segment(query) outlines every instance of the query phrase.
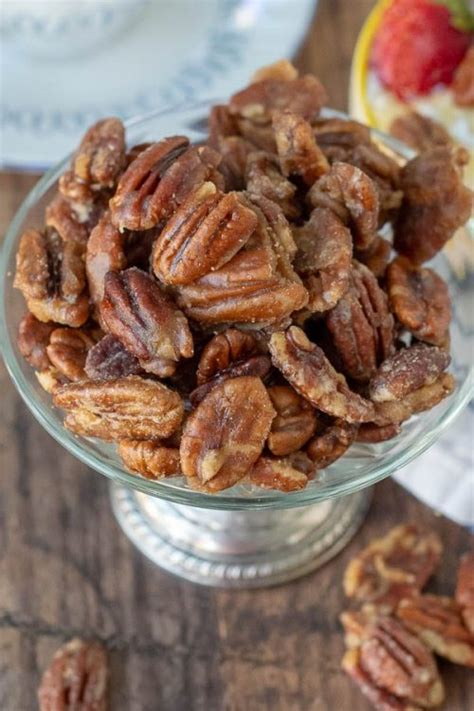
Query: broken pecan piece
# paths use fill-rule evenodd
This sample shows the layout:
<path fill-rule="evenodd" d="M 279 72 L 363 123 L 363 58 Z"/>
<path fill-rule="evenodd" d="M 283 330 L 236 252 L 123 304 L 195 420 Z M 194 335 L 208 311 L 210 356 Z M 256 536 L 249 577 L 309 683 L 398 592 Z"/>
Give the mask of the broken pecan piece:
<path fill-rule="evenodd" d="M 17 341 L 18 348 L 23 357 L 37 370 L 44 370 L 50 366 L 50 362 L 46 350 L 51 334 L 57 326 L 55 323 L 44 323 L 40 321 L 31 313 L 28 313 L 21 319 L 18 330 Z"/>
<path fill-rule="evenodd" d="M 300 328 L 292 326 L 285 332 L 277 332 L 272 334 L 269 347 L 273 362 L 295 389 L 315 407 L 330 415 L 352 423 L 370 421 L 374 419 L 374 405 L 350 390 L 344 377 L 335 371 L 320 348 L 309 340 Z"/>
<path fill-rule="evenodd" d="M 455 595 L 456 601 L 461 608 L 464 622 L 469 631 L 474 635 L 474 551 L 463 555 L 460 561 L 457 573 L 457 581 Z"/>
<path fill-rule="evenodd" d="M 125 348 L 120 341 L 111 334 L 107 334 L 102 338 L 88 351 L 84 368 L 87 377 L 93 380 L 111 380 L 125 377 L 129 375 L 137 375 L 143 372 L 138 359 Z"/>
<path fill-rule="evenodd" d="M 67 384 L 55 390 L 53 400 L 55 405 L 67 411 L 64 423 L 67 428 L 79 435 L 97 437 L 105 440 L 130 439 L 145 440 L 166 438 L 179 428 L 183 417 L 184 409 L 183 403 L 179 395 L 161 383 L 136 376 L 130 376 L 113 380 L 85 381 Z"/>
<path fill-rule="evenodd" d="M 383 537 L 374 539 L 350 562 L 345 572 L 343 582 L 345 595 L 358 601 L 375 602 L 392 608 L 401 598 L 417 594 L 423 587 L 438 565 L 442 552 L 442 544 L 438 536 L 433 532 L 424 531 L 414 524 L 403 524 L 392 529 Z"/>
<path fill-rule="evenodd" d="M 95 642 L 89 642 L 74 638 L 60 648 L 55 654 L 49 666 L 43 674 L 38 692 L 39 711 L 103 711 L 107 710 L 107 688 L 108 674 L 106 653 L 102 646 Z"/>
<path fill-rule="evenodd" d="M 340 419 L 336 419 L 333 423 L 327 425 L 320 423 L 316 431 L 315 437 L 311 439 L 306 448 L 306 452 L 317 470 L 323 469 L 327 467 L 343 456 L 354 441 L 356 437 L 358 429 L 357 425 L 351 424 Z"/>
<path fill-rule="evenodd" d="M 290 492 L 304 489 L 308 482 L 308 477 L 306 473 L 294 465 L 290 457 L 282 459 L 278 459 L 266 456 L 261 456 L 252 467 L 246 479 L 252 484 L 262 488 Z"/>
<path fill-rule="evenodd" d="M 162 377 L 172 376 L 181 357 L 189 358 L 194 354 L 193 339 L 185 316 L 161 290 L 157 283 L 146 273 L 134 267 L 119 273 L 110 272 L 106 275 L 104 285 L 104 297 L 100 306 L 100 315 L 109 332 L 120 340 L 130 353 L 139 358 L 141 366 L 146 370 Z"/>
<path fill-rule="evenodd" d="M 56 328 L 51 334 L 49 344 L 46 349 L 48 357 L 52 365 L 63 375 L 70 381 L 77 381 L 85 378 L 85 373 L 84 368 L 87 354 L 96 341 L 84 330 L 68 328 Z"/>
<path fill-rule="evenodd" d="M 170 476 L 178 476 L 180 473 L 180 458 L 179 449 L 165 446 L 159 442 L 125 439 L 118 442 L 118 453 L 126 467 L 133 472 L 136 472 L 149 479 L 158 479 Z"/>
<path fill-rule="evenodd" d="M 464 624 L 460 606 L 454 599 L 448 597 L 425 594 L 401 600 L 396 610 L 396 614 L 406 627 L 411 630 L 432 650 L 438 655 L 448 659 L 452 662 L 474 668 L 474 636 Z"/>
<path fill-rule="evenodd" d="M 21 290 L 31 313 L 42 322 L 53 321 L 73 327 L 79 327 L 88 319 L 89 311 L 82 246 L 74 241 L 64 242 L 54 230 L 47 228 L 43 233 L 33 229 L 28 230 L 22 235 L 17 254 L 14 286 Z"/>
<path fill-rule="evenodd" d="M 316 413 L 312 406 L 289 386 L 277 385 L 268 388 L 268 393 L 276 412 L 276 416 L 273 421 L 270 433 L 267 440 L 268 449 L 275 455 L 281 457 L 292 453 L 300 449 L 307 442 L 314 432 L 316 427 Z"/>
<path fill-rule="evenodd" d="M 447 285 L 439 275 L 429 268 L 413 266 L 405 257 L 397 257 L 388 266 L 386 275 L 387 279 L 387 289 L 391 307 L 399 322 L 417 338 L 431 344 L 441 346 L 445 345 L 448 337 L 451 314 L 451 303 Z"/>
<path fill-rule="evenodd" d="M 183 472 L 191 483 L 195 483 L 206 491 L 213 493 L 225 488 L 232 486 L 245 476 L 260 455 L 269 432 L 275 412 L 265 388 L 259 378 L 251 377 L 240 377 L 226 380 L 212 389 L 185 422 L 180 446 L 181 466 Z"/>
<path fill-rule="evenodd" d="M 316 142 L 310 123 L 300 116 L 287 110 L 285 111 L 273 111 L 272 122 L 275 133 L 275 138 L 281 169 L 285 176 L 299 179 L 308 187 L 312 186 L 315 181 L 329 171 L 329 163 Z"/>
<path fill-rule="evenodd" d="M 213 183 L 206 182 L 194 191 L 177 210 L 161 232 L 154 246 L 152 256 L 152 266 L 155 274 L 164 284 L 188 284 L 210 272 L 218 269 L 231 259 L 248 240 L 257 225 L 257 217 L 254 212 L 240 202 L 236 192 L 224 194 L 218 191 Z"/>
<path fill-rule="evenodd" d="M 94 304 L 98 306 L 103 297 L 105 276 L 110 271 L 120 271 L 126 268 L 127 260 L 124 251 L 124 237 L 112 223 L 110 213 L 106 212 L 92 231 L 87 243 L 86 258 L 86 269 L 91 299 Z"/>

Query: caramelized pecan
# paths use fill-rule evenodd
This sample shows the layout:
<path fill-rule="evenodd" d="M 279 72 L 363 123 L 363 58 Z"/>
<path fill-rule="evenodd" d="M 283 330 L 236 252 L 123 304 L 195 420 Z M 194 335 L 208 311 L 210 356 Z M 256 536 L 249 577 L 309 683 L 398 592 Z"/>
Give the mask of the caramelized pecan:
<path fill-rule="evenodd" d="M 327 425 L 320 423 L 317 428 L 315 437 L 311 439 L 306 448 L 306 452 L 317 470 L 324 469 L 344 455 L 347 450 L 355 440 L 359 426 L 351 424 L 340 419 L 336 419 L 333 423 Z"/>
<path fill-rule="evenodd" d="M 357 432 L 356 439 L 357 442 L 368 443 L 373 443 L 373 444 L 389 440 L 395 437 L 400 433 L 401 429 L 398 424 L 378 425 L 374 423 L 364 423 L 359 428 Z"/>
<path fill-rule="evenodd" d="M 277 158 L 269 153 L 259 151 L 248 154 L 245 176 L 246 188 L 251 198 L 265 197 L 278 204 L 286 218 L 291 220 L 298 218 L 301 212 L 301 208 L 296 197 L 296 186 L 283 176 L 280 170 Z"/>
<path fill-rule="evenodd" d="M 305 119 L 287 110 L 285 111 L 274 111 L 272 119 L 279 161 L 283 174 L 288 177 L 300 179 L 304 185 L 309 187 L 323 175 L 329 171 L 329 163 L 316 142 L 311 125 Z"/>
<path fill-rule="evenodd" d="M 443 373 L 432 383 L 424 386 L 408 394 L 401 400 L 394 400 L 374 403 L 376 412 L 375 422 L 380 425 L 398 424 L 408 419 L 413 415 L 431 409 L 454 391 L 455 381 L 452 375 L 448 373 Z"/>
<path fill-rule="evenodd" d="M 133 267 L 119 273 L 109 272 L 104 281 L 104 297 L 100 306 L 101 317 L 109 332 L 120 340 L 130 353 L 138 357 L 143 368 L 162 377 L 168 377 L 175 372 L 177 362 L 183 357 L 189 358 L 194 354 L 193 341 L 186 317 L 176 308 L 171 300 L 161 290 L 156 282 L 147 273 Z"/>
<path fill-rule="evenodd" d="M 300 449 L 314 433 L 316 426 L 316 413 L 310 404 L 290 387 L 282 385 L 276 385 L 267 389 L 276 413 L 267 442 L 268 449 L 275 455 L 281 457 L 292 453 Z"/>
<path fill-rule="evenodd" d="M 111 334 L 107 334 L 102 338 L 88 351 L 84 368 L 87 377 L 93 380 L 111 380 L 125 377 L 129 375 L 137 375 L 143 372 L 138 359 L 125 348 L 120 341 Z"/>
<path fill-rule="evenodd" d="M 181 466 L 183 472 L 189 480 L 205 490 L 212 493 L 233 485 L 246 475 L 261 453 L 275 413 L 265 388 L 258 378 L 250 377 L 241 377 L 226 380 L 212 389 L 185 422 L 180 446 Z"/>
<path fill-rule="evenodd" d="M 50 363 L 46 350 L 52 332 L 57 326 L 53 323 L 44 323 L 40 321 L 31 313 L 27 313 L 21 320 L 19 325 L 17 339 L 18 348 L 23 357 L 36 369 L 41 371 L 49 367 Z"/>
<path fill-rule="evenodd" d="M 422 152 L 430 149 L 436 146 L 448 146 L 452 145 L 452 140 L 450 135 L 441 123 L 427 116 L 424 116 L 415 111 L 410 111 L 409 113 L 403 114 L 394 119 L 390 126 L 390 133 L 398 139 L 414 149 L 418 152 Z"/>
<path fill-rule="evenodd" d="M 238 126 L 235 118 L 230 112 L 226 105 L 214 105 L 210 111 L 208 121 L 208 142 L 210 146 L 216 150 L 220 150 L 221 146 L 221 139 L 233 136 L 237 136 L 239 132 Z"/>
<path fill-rule="evenodd" d="M 246 478 L 250 483 L 262 488 L 271 489 L 287 492 L 295 491 L 303 489 L 307 485 L 308 477 L 306 473 L 294 465 L 290 457 L 282 459 L 278 459 L 266 456 L 261 456 L 255 463 Z"/>
<path fill-rule="evenodd" d="M 463 555 L 460 561 L 457 573 L 457 581 L 455 595 L 456 601 L 461 608 L 464 622 L 469 631 L 474 635 L 474 551 Z"/>
<path fill-rule="evenodd" d="M 344 574 L 343 584 L 346 595 L 358 601 L 376 602 L 391 607 L 404 597 L 417 594 L 423 587 L 438 565 L 442 552 L 442 545 L 438 536 L 433 532 L 425 531 L 414 524 L 403 524 L 392 529 L 385 536 L 372 540 L 367 547 L 351 560 Z"/>
<path fill-rule="evenodd" d="M 76 180 L 90 186 L 93 190 L 114 187 L 118 177 L 125 164 L 125 131 L 121 120 L 117 118 L 107 118 L 99 121 L 90 127 L 84 136 L 72 160 L 71 169 Z"/>
<path fill-rule="evenodd" d="M 92 303 L 98 306 L 103 297 L 105 276 L 110 271 L 120 271 L 127 267 L 127 260 L 124 251 L 124 237 L 112 223 L 110 213 L 106 212 L 92 231 L 87 243 L 86 258 L 86 270 Z"/>
<path fill-rule="evenodd" d="M 159 382 L 144 379 L 137 376 L 131 376 L 114 380 L 84 381 L 67 384 L 56 389 L 53 398 L 54 404 L 67 411 L 64 423 L 67 428 L 79 435 L 97 437 L 106 440 L 120 440 L 129 438 L 138 440 L 161 439 L 168 437 L 180 426 L 184 411 L 183 403 L 179 395 Z"/>
<path fill-rule="evenodd" d="M 63 375 L 69 380 L 76 381 L 86 378 L 84 369 L 87 353 L 94 344 L 94 340 L 85 330 L 68 328 L 56 328 L 51 334 L 49 344 L 46 349 L 48 357 L 52 365 Z"/>
<path fill-rule="evenodd" d="M 451 314 L 451 304 L 447 285 L 439 275 L 429 268 L 413 266 L 405 257 L 398 257 L 388 265 L 387 274 L 387 289 L 391 307 L 399 322 L 417 338 L 431 344 L 441 346 L 445 345 L 448 337 Z"/>
<path fill-rule="evenodd" d="M 158 479 L 170 476 L 176 476 L 180 474 L 180 460 L 179 449 L 170 447 L 164 446 L 159 442 L 125 439 L 118 442 L 118 453 L 126 467 L 133 472 L 136 472 L 147 478 L 154 479 Z"/>
<path fill-rule="evenodd" d="M 89 235 L 90 225 L 86 222 L 81 222 L 72 208 L 71 205 L 62 195 L 57 194 L 45 209 L 45 221 L 46 225 L 54 229 L 64 241 L 74 241 L 85 247 Z"/>
<path fill-rule="evenodd" d="M 251 334 L 234 328 L 230 328 L 223 332 L 214 336 L 206 345 L 202 351 L 197 370 L 196 376 L 198 385 L 201 385 L 212 379 L 215 375 L 227 369 L 236 362 L 241 362 L 246 360 L 258 352 L 258 345 L 255 337 Z"/>

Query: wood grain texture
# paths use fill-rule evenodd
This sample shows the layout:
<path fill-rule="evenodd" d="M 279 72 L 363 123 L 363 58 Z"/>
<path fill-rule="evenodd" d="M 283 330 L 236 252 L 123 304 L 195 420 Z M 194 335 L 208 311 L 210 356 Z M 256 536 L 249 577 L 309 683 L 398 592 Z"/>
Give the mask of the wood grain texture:
<path fill-rule="evenodd" d="M 2 366 L 0 376 L 1 399 L 0 418 L 0 707 L 1 711 L 31 711 L 36 708 L 36 689 L 41 672 L 56 648 L 73 635 L 102 639 L 111 653 L 111 711 L 368 711 L 369 706 L 338 669 L 344 645 L 337 617 L 344 604 L 340 577 L 350 557 L 368 540 L 401 521 L 416 520 L 437 529 L 449 550 L 432 588 L 445 593 L 452 590 L 456 559 L 470 545 L 468 532 L 429 511 L 390 480 L 376 486 L 374 504 L 360 533 L 344 552 L 318 572 L 293 583 L 268 590 L 241 592 L 208 590 L 171 577 L 144 559 L 121 533 L 111 513 L 106 480 L 73 459 L 43 431 L 23 405 Z M 345 108 L 350 57 L 359 26 L 372 3 L 367 0 L 321 0 L 318 16 L 297 61 L 302 68 L 318 73 L 329 87 L 334 107 Z M 474 696 L 474 674 L 447 664 L 443 666 L 448 694 L 445 710 L 466 711 Z M 2 234 L 19 203 L 36 178 L 3 173 L 0 177 L 0 227 Z"/>

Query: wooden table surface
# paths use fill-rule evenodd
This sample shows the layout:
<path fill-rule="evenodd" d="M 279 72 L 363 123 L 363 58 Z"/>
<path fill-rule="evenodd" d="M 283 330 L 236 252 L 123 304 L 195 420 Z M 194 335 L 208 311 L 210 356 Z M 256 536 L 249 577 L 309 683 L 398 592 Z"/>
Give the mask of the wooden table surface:
<path fill-rule="evenodd" d="M 389 479 L 377 486 L 369 517 L 351 545 L 325 568 L 296 582 L 268 590 L 235 592 L 202 588 L 170 576 L 147 561 L 122 534 L 111 513 L 106 480 L 72 458 L 41 429 L 22 403 L 3 368 L 1 376 L 0 448 L 2 484 L 0 490 L 0 710 L 5 711 L 29 711 L 36 708 L 35 696 L 40 674 L 56 647 L 73 635 L 103 639 L 111 654 L 111 711 L 367 711 L 368 704 L 338 669 L 344 645 L 337 617 L 344 604 L 340 577 L 350 557 L 371 538 L 401 521 L 415 520 L 436 528 L 446 544 L 447 553 L 432 588 L 443 593 L 452 590 L 457 556 L 469 546 L 469 534 L 458 526 L 434 514 Z M 332 105 L 345 109 L 351 55 L 359 27 L 372 4 L 371 0 L 321 0 L 318 13 L 297 61 L 300 67 L 318 74 L 329 87 Z M 466 711 L 474 698 L 474 675 L 459 667 L 441 663 L 448 694 L 444 710 Z M 35 181 L 33 176 L 0 173 L 0 229 L 2 234 L 22 198 Z"/>

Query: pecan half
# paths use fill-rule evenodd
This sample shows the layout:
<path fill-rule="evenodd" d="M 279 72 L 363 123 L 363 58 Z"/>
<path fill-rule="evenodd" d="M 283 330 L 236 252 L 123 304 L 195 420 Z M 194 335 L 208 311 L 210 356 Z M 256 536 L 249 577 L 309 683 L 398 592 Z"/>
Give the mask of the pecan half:
<path fill-rule="evenodd" d="M 294 465 L 291 458 L 279 459 L 265 456 L 261 456 L 252 467 L 246 479 L 252 484 L 262 488 L 290 492 L 304 489 L 308 482 L 308 475 Z"/>
<path fill-rule="evenodd" d="M 424 386 L 434 383 L 442 372 L 448 367 L 451 359 L 449 354 L 444 350 L 437 347 L 424 344 L 416 344 L 411 347 L 403 349 L 385 360 L 370 381 L 369 390 L 370 396 L 373 401 L 380 402 L 403 399 L 407 395 Z"/>
<path fill-rule="evenodd" d="M 147 273 L 133 267 L 119 273 L 109 272 L 104 281 L 104 297 L 100 306 L 101 317 L 109 332 L 120 340 L 127 350 L 138 358 L 143 368 L 162 377 L 168 377 L 175 372 L 177 362 L 183 357 L 190 358 L 194 352 L 192 335 L 185 316 L 161 290 L 157 283 Z"/>
<path fill-rule="evenodd" d="M 349 288 L 325 319 L 345 374 L 355 380 L 366 382 L 375 372 L 378 365 L 394 352 L 394 319 L 388 308 L 388 300 L 385 293 L 380 287 L 375 277 L 366 266 L 354 260 L 349 280 Z"/>
<path fill-rule="evenodd" d="M 281 169 L 284 175 L 288 177 L 300 179 L 308 188 L 323 175 L 329 171 L 329 163 L 316 142 L 311 124 L 299 115 L 286 111 L 273 111 L 272 122 L 275 133 L 275 138 Z"/>
<path fill-rule="evenodd" d="M 455 103 L 460 106 L 467 107 L 474 107 L 474 46 L 471 45 L 460 64 L 457 68 L 450 88 L 453 92 Z"/>
<path fill-rule="evenodd" d="M 110 213 L 106 212 L 92 231 L 87 243 L 86 258 L 86 270 L 92 303 L 98 306 L 103 297 L 105 275 L 110 271 L 120 271 L 126 268 L 127 260 L 124 251 L 124 237 L 112 223 Z"/>
<path fill-rule="evenodd" d="M 456 601 L 461 608 L 464 623 L 473 636 L 474 634 L 474 551 L 463 555 L 460 561 L 457 573 L 457 581 L 455 595 Z"/>
<path fill-rule="evenodd" d="M 413 266 L 405 257 L 398 257 L 388 265 L 386 276 L 387 280 L 387 289 L 391 307 L 399 322 L 417 338 L 428 343 L 441 346 L 446 345 L 451 317 L 451 304 L 447 285 L 441 277 L 429 268 Z"/>
<path fill-rule="evenodd" d="M 147 478 L 154 479 L 158 479 L 170 476 L 176 476 L 180 474 L 180 458 L 179 449 L 165 446 L 158 442 L 127 439 L 118 442 L 118 453 L 126 467 L 133 472 L 136 472 Z"/>
<path fill-rule="evenodd" d="M 155 274 L 164 284 L 189 284 L 205 274 L 218 269 L 231 259 L 249 239 L 257 224 L 257 217 L 254 212 L 240 202 L 236 192 L 224 194 L 218 191 L 213 183 L 206 182 L 189 195 L 163 229 L 154 246 L 152 256 L 152 266 Z"/>
<path fill-rule="evenodd" d="M 46 349 L 48 357 L 52 365 L 63 375 L 69 380 L 76 381 L 86 378 L 84 368 L 88 351 L 93 346 L 95 341 L 85 330 L 68 328 L 56 328 L 51 334 L 49 344 Z"/>
<path fill-rule="evenodd" d="M 357 432 L 356 439 L 357 442 L 367 443 L 371 443 L 375 444 L 381 442 L 389 440 L 395 437 L 400 433 L 401 429 L 399 424 L 377 425 L 374 423 L 364 423 L 359 428 Z"/>
<path fill-rule="evenodd" d="M 121 120 L 117 118 L 107 118 L 99 121 L 90 127 L 84 136 L 72 160 L 71 169 L 76 180 L 88 185 L 94 190 L 113 187 L 125 163 L 125 131 Z"/>
<path fill-rule="evenodd" d="M 181 440 L 180 450 L 182 471 L 190 481 L 210 492 L 215 492 L 233 485 L 245 476 L 260 455 L 269 432 L 275 412 L 265 388 L 259 378 L 249 377 L 240 377 L 227 380 L 213 388 L 186 421 Z"/>
<path fill-rule="evenodd" d="M 340 220 L 329 208 L 317 208 L 312 211 L 310 218 L 302 227 L 294 228 L 293 233 L 297 248 L 294 266 L 309 294 L 308 309 L 314 312 L 323 312 L 333 308 L 348 289 L 352 257 L 352 239 L 349 231 Z"/>
<path fill-rule="evenodd" d="M 112 380 L 126 377 L 129 375 L 137 375 L 143 372 L 138 359 L 125 348 L 120 341 L 111 334 L 107 334 L 96 343 L 87 353 L 84 370 L 88 378 L 95 380 Z"/>
<path fill-rule="evenodd" d="M 18 330 L 17 341 L 18 348 L 23 357 L 36 369 L 43 370 L 49 367 L 50 363 L 46 350 L 52 332 L 58 326 L 53 323 L 44 323 L 40 321 L 31 313 L 28 313 L 21 319 Z"/>
<path fill-rule="evenodd" d="M 442 373 L 433 383 L 424 386 L 408 394 L 401 400 L 396 400 L 380 402 L 375 403 L 376 415 L 374 421 L 381 426 L 393 424 L 398 424 L 410 418 L 413 415 L 431 409 L 452 393 L 455 387 L 455 381 L 453 376 L 448 373 Z"/>
<path fill-rule="evenodd" d="M 401 600 L 396 610 L 396 614 L 406 627 L 411 630 L 431 649 L 437 654 L 457 664 L 474 667 L 474 636 L 464 624 L 460 606 L 454 599 L 448 597 L 432 595 L 420 595 L 415 597 Z"/>
<path fill-rule="evenodd" d="M 352 423 L 370 421 L 374 419 L 374 408 L 373 404 L 351 391 L 342 375 L 335 371 L 320 348 L 309 340 L 300 328 L 293 326 L 285 332 L 277 332 L 272 335 L 269 346 L 273 363 L 297 391 L 315 407 L 330 415 Z"/>
<path fill-rule="evenodd" d="M 391 529 L 385 536 L 372 540 L 367 547 L 351 560 L 345 572 L 343 582 L 345 595 L 358 601 L 376 602 L 391 607 L 404 597 L 414 595 L 421 590 L 438 565 L 442 552 L 442 544 L 438 536 L 433 532 L 425 531 L 414 524 L 404 524 Z"/>
<path fill-rule="evenodd" d="M 46 711 L 106 711 L 107 705 L 107 689 L 108 673 L 106 653 L 102 646 L 95 642 L 89 642 L 74 638 L 64 645 L 56 652 L 49 666 L 43 674 L 38 692 L 39 711 Z"/>
<path fill-rule="evenodd" d="M 184 411 L 183 403 L 179 395 L 159 382 L 144 379 L 137 376 L 131 376 L 107 381 L 83 381 L 67 384 L 55 390 L 53 400 L 55 405 L 67 411 L 64 423 L 67 428 L 79 435 L 97 437 L 106 440 L 139 439 L 160 439 L 168 437 L 180 426 Z"/>
<path fill-rule="evenodd" d="M 421 154 L 406 164 L 401 172 L 401 181 L 400 185 L 404 195 L 395 225 L 394 247 L 401 254 L 409 258 L 412 262 L 421 263 L 431 259 L 469 218 L 472 210 L 472 193 L 462 182 L 461 168 L 466 159 L 466 154 L 458 149 L 452 149 L 445 147 L 438 147 Z"/>
<path fill-rule="evenodd" d="M 276 412 L 276 416 L 273 421 L 270 433 L 267 440 L 268 449 L 275 455 L 281 457 L 301 449 L 314 433 L 316 426 L 316 414 L 312 406 L 289 386 L 277 385 L 268 388 L 268 393 Z"/>
<path fill-rule="evenodd" d="M 298 218 L 302 212 L 296 196 L 297 187 L 281 174 L 277 158 L 273 155 L 262 151 L 256 151 L 248 154 L 245 173 L 246 188 L 251 198 L 265 197 L 278 204 L 285 216 L 290 220 Z"/>
<path fill-rule="evenodd" d="M 452 139 L 449 133 L 442 124 L 435 120 L 421 114 L 415 111 L 410 111 L 409 113 L 398 116 L 390 125 L 390 133 L 398 139 L 414 149 L 418 152 L 422 152 L 430 149 L 436 146 L 452 146 Z"/>
<path fill-rule="evenodd" d="M 32 229 L 28 230 L 22 235 L 17 254 L 14 286 L 21 290 L 30 311 L 42 322 L 52 321 L 78 328 L 88 319 L 89 311 L 82 246 L 74 241 L 63 242 L 55 231 L 49 228 L 42 232 Z"/>
<path fill-rule="evenodd" d="M 310 440 L 305 451 L 317 470 L 324 469 L 344 455 L 356 438 L 358 426 L 337 418 L 333 423 L 326 425 L 321 423 L 318 427 L 314 438 Z"/>
<path fill-rule="evenodd" d="M 206 345 L 202 351 L 197 370 L 196 376 L 198 385 L 201 385 L 210 380 L 217 374 L 226 369 L 236 362 L 244 361 L 258 352 L 258 346 L 257 341 L 252 334 L 237 329 L 231 328 L 213 337 Z"/>

